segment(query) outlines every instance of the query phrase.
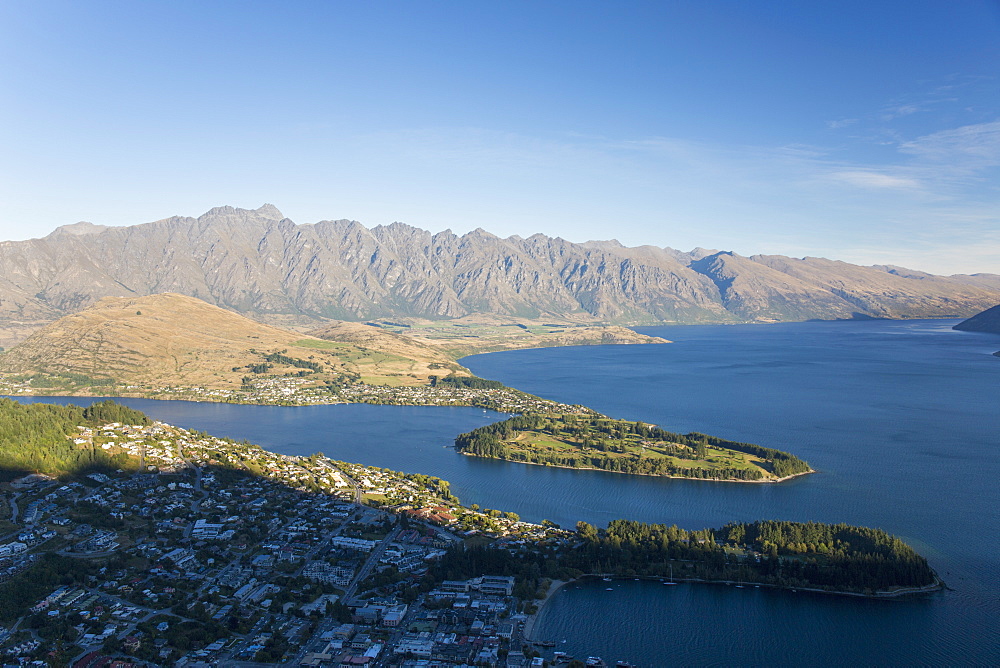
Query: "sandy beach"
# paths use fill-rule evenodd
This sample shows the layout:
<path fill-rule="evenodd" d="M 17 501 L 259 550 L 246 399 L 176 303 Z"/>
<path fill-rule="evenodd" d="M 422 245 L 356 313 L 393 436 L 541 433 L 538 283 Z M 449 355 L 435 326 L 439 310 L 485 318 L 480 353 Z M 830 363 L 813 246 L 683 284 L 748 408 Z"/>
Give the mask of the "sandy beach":
<path fill-rule="evenodd" d="M 534 614 L 529 616 L 525 622 L 523 637 L 527 640 L 531 640 L 535 624 L 538 618 L 542 613 L 550 598 L 561 588 L 570 581 L 553 580 L 550 585 L 544 598 L 537 602 L 537 610 Z"/>

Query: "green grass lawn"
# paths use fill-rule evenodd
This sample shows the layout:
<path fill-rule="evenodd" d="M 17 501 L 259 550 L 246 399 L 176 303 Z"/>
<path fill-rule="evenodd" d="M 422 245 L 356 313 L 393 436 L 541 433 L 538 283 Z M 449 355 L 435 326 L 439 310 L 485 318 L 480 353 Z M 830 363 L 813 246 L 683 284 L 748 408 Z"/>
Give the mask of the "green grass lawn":
<path fill-rule="evenodd" d="M 292 345 L 297 347 L 327 350 L 333 350 L 347 348 L 351 346 L 348 344 L 339 342 L 311 339 L 304 339 L 293 342 Z"/>
<path fill-rule="evenodd" d="M 641 443 L 639 437 L 629 436 L 624 441 L 624 452 L 614 451 L 622 446 L 622 441 L 617 439 L 610 441 L 611 448 L 604 450 L 584 446 L 582 440 L 564 432 L 559 432 L 555 435 L 539 431 L 523 431 L 505 443 L 514 451 L 526 454 L 606 456 L 613 459 L 619 458 L 630 459 L 639 456 L 645 459 L 667 459 L 673 466 L 711 470 L 729 468 L 767 470 L 760 465 L 762 460 L 754 456 L 736 451 L 710 446 L 706 446 L 706 457 L 701 460 L 678 456 L 695 452 L 689 447 L 663 441 Z"/>

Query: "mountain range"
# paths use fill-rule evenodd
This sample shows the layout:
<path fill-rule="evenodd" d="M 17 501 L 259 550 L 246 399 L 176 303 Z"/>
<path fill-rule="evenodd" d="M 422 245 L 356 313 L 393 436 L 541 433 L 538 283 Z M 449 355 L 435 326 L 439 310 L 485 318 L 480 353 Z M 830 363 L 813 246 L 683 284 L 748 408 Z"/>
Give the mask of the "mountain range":
<path fill-rule="evenodd" d="M 220 206 L 197 218 L 178 216 L 134 226 L 110 227 L 81 223 L 61 227 L 42 239 L 0 242 L 0 345 L 16 343 L 33 330 L 108 296 L 132 298 L 166 292 L 189 295 L 273 325 L 315 328 L 330 319 L 360 321 L 387 319 L 453 319 L 476 314 L 492 314 L 541 322 L 630 324 L 764 322 L 816 319 L 965 317 L 1000 302 L 1000 274 L 941 276 L 890 266 L 865 267 L 828 259 L 759 255 L 744 257 L 732 252 L 698 249 L 688 252 L 652 246 L 626 247 L 614 240 L 580 243 L 544 236 L 500 238 L 481 229 L 459 236 L 447 230 L 436 234 L 400 223 L 369 228 L 348 219 L 296 225 L 269 204 L 254 210 Z"/>

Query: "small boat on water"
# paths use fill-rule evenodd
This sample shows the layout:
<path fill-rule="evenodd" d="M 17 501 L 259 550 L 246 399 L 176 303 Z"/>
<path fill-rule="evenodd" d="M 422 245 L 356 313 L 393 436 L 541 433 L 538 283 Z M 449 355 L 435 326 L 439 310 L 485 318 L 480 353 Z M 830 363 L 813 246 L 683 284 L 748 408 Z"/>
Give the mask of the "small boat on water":
<path fill-rule="evenodd" d="M 601 657 L 592 656 L 587 658 L 585 665 L 589 668 L 607 668 L 607 665 Z"/>
<path fill-rule="evenodd" d="M 604 590 L 606 591 L 613 591 L 613 588 L 609 587 Z"/>
<path fill-rule="evenodd" d="M 603 576 L 602 581 L 607 582 L 611 582 L 613 578 L 609 577 L 604 577 Z"/>
<path fill-rule="evenodd" d="M 564 652 L 556 651 L 553 656 L 553 663 L 569 663 L 573 661 L 574 657 Z"/>

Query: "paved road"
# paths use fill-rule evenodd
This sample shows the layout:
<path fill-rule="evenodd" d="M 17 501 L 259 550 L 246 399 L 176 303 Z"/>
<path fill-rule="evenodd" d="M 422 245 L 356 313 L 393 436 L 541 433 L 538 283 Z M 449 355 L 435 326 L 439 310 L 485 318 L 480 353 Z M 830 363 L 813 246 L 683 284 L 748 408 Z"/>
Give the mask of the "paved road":
<path fill-rule="evenodd" d="M 363 580 L 369 576 L 379 562 L 379 559 L 388 547 L 390 543 L 394 541 L 402 530 L 402 526 L 396 526 L 392 530 L 373 550 L 346 590 L 342 599 L 346 605 L 353 605 L 353 596 L 357 587 Z"/>
<path fill-rule="evenodd" d="M 203 489 L 201 468 L 188 459 L 183 456 L 182 448 L 180 443 L 176 443 L 177 455 L 184 463 L 186 467 L 193 471 L 194 479 L 194 483 L 193 488 L 196 493 L 189 504 L 189 508 L 192 513 L 196 513 L 202 502 L 209 496 L 208 492 Z M 190 542 L 191 534 L 193 530 L 194 523 L 192 522 L 185 528 L 183 536 L 186 541 Z"/>
<path fill-rule="evenodd" d="M 11 512 L 10 523 L 16 524 L 19 513 L 19 509 L 17 504 L 17 500 L 21 494 L 21 492 L 14 492 L 8 499 L 11 508 Z"/>
<path fill-rule="evenodd" d="M 353 501 L 356 505 L 362 505 L 361 500 L 361 492 L 360 487 L 355 480 L 348 475 L 342 469 L 338 469 L 343 478 L 352 486 L 354 492 L 354 496 Z"/>

